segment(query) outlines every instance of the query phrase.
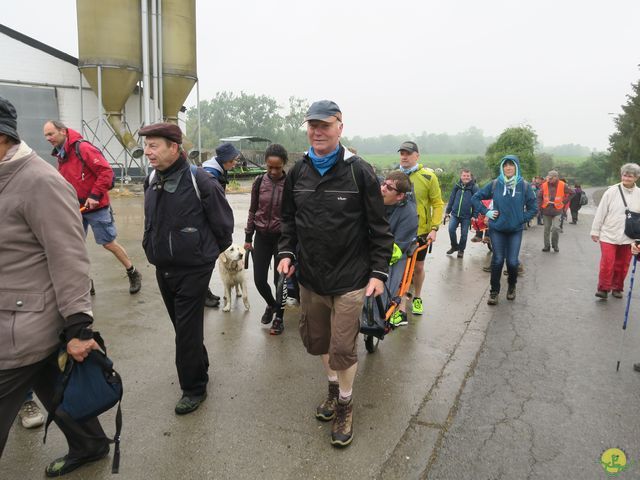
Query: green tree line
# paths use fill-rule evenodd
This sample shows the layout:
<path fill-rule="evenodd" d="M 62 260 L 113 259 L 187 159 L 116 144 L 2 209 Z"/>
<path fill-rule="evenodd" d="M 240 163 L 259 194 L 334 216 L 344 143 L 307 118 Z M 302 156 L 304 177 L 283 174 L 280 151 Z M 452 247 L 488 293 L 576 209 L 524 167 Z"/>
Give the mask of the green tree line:
<path fill-rule="evenodd" d="M 398 145 L 408 139 L 416 141 L 427 154 L 477 154 L 475 158 L 451 161 L 441 167 L 455 179 L 457 170 L 463 167 L 470 168 L 478 179 L 486 180 L 496 175 L 500 159 L 508 153 L 520 156 L 523 176 L 528 179 L 536 175 L 544 175 L 553 168 L 569 180 L 592 185 L 601 185 L 616 180 L 619 168 L 623 163 L 640 160 L 640 82 L 632 84 L 632 92 L 627 98 L 627 103 L 622 106 L 623 112 L 616 119 L 616 132 L 610 136 L 609 152 L 592 152 L 589 148 L 575 144 L 546 147 L 540 144 L 535 130 L 529 125 L 508 128 L 496 138 L 485 136 L 483 131 L 473 126 L 464 131 L 455 134 L 422 132 L 418 135 L 381 135 L 373 137 L 352 136 L 343 138 L 343 143 L 356 148 L 362 154 L 396 154 Z M 200 101 L 201 134 L 203 149 L 211 151 L 225 137 L 237 135 L 252 135 L 265 137 L 276 143 L 282 143 L 290 152 L 300 152 L 306 150 L 308 144 L 302 122 L 309 103 L 306 99 L 291 96 L 286 106 L 279 105 L 273 97 L 245 93 L 219 92 L 212 99 Z M 187 135 L 194 140 L 198 135 L 198 110 L 194 107 L 187 110 Z M 562 156 L 589 157 L 578 164 L 555 159 Z"/>

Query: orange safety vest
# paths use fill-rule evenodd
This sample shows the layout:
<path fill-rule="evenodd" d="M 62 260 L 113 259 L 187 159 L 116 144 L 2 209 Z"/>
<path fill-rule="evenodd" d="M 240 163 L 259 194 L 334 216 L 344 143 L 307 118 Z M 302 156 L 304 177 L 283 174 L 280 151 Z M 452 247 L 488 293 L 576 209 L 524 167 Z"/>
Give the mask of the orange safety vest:
<path fill-rule="evenodd" d="M 564 190 L 565 182 L 558 180 L 555 196 L 553 203 L 555 208 L 558 210 L 562 210 L 564 206 Z M 543 201 L 541 207 L 543 209 L 547 207 L 551 203 L 549 197 L 549 190 L 548 181 L 545 181 L 542 186 Z"/>

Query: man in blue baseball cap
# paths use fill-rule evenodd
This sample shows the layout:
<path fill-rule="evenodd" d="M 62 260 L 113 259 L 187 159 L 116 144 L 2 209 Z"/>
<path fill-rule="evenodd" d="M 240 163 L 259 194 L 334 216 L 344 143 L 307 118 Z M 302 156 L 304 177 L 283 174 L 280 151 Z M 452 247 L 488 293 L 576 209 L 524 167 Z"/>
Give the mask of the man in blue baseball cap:
<path fill-rule="evenodd" d="M 322 100 L 311 104 L 305 117 L 310 148 L 303 158 L 297 162 L 287 174 L 282 201 L 282 231 L 278 247 L 280 260 L 277 271 L 290 277 L 298 269 L 297 276 L 300 283 L 300 331 L 303 343 L 310 354 L 320 356 L 328 379 L 328 397 L 316 408 L 315 417 L 322 421 L 332 421 L 331 444 L 336 447 L 346 447 L 353 440 L 353 412 L 352 389 L 357 369 L 357 341 L 365 296 L 381 295 L 387 277 L 393 242 L 378 181 L 371 165 L 345 148 L 340 142 L 343 127 L 341 110 L 336 103 L 329 100 Z"/>

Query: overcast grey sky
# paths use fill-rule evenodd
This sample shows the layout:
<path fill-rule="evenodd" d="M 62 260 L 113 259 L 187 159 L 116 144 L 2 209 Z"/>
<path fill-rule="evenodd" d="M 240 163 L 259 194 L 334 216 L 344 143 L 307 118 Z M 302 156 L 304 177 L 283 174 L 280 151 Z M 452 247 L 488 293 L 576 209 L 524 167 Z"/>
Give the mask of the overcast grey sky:
<path fill-rule="evenodd" d="M 639 0 L 461 0 L 453 1 L 411 0 L 331 0 L 308 2 L 297 0 L 237 0 L 229 2 L 198 0 L 197 5 L 198 70 L 201 99 L 208 99 L 221 90 L 271 95 L 284 106 L 291 95 L 313 100 L 327 98 L 335 100 L 343 110 L 346 136 L 432 132 L 456 133 L 474 125 L 489 135 L 497 135 L 507 127 L 527 123 L 532 125 L 545 145 L 577 143 L 602 150 L 608 146 L 608 136 L 613 130 L 612 112 L 619 113 L 632 84 L 640 79 Z M 77 57 L 77 33 L 74 1 L 27 0 L 3 9 L 1 23 Z M 192 107 L 196 103 L 194 91 L 185 104 Z"/>

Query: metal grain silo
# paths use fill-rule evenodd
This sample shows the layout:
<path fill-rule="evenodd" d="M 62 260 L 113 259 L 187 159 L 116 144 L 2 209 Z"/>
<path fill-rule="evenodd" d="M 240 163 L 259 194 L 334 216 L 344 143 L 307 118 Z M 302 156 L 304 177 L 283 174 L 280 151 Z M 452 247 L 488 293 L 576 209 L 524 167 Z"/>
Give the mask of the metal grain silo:
<path fill-rule="evenodd" d="M 179 112 L 197 80 L 196 35 L 196 11 L 195 0 L 162 0 L 162 83 L 163 101 L 162 110 L 167 121 L 177 123 Z"/>
<path fill-rule="evenodd" d="M 102 103 L 107 120 L 121 143 L 136 158 L 141 156 L 142 152 L 137 143 L 122 121 L 122 112 L 124 105 L 140 79 L 142 68 L 141 23 L 140 0 L 77 0 L 77 9 L 79 52 L 79 68 Z"/>

